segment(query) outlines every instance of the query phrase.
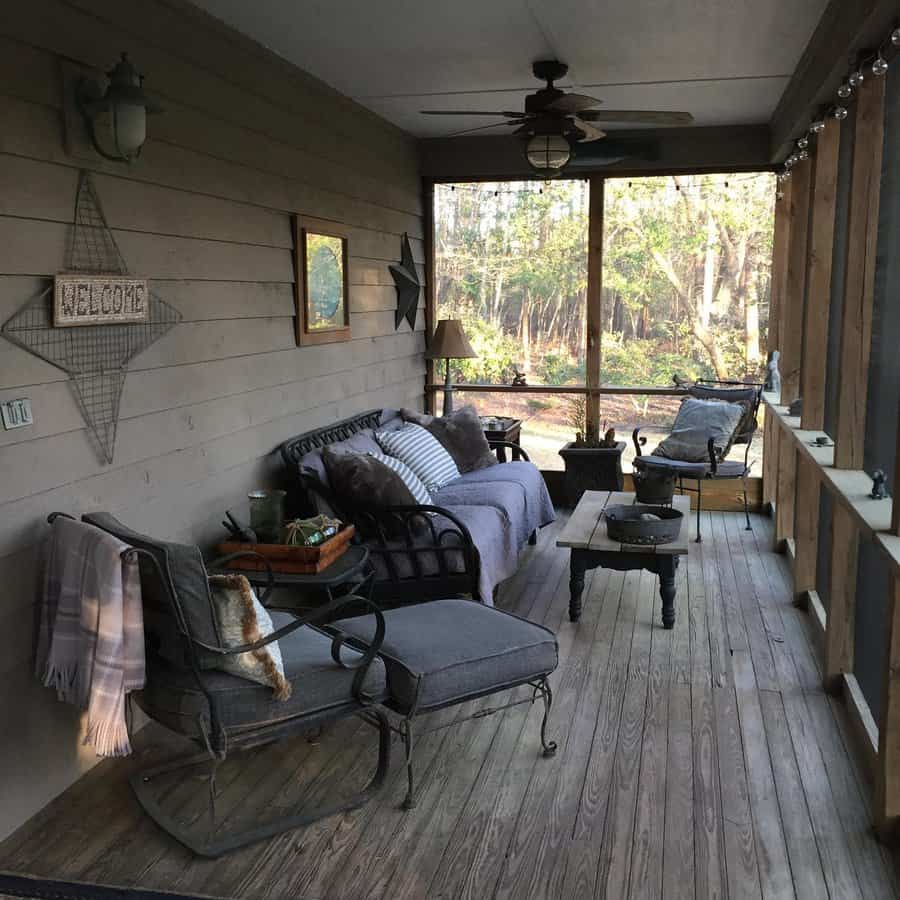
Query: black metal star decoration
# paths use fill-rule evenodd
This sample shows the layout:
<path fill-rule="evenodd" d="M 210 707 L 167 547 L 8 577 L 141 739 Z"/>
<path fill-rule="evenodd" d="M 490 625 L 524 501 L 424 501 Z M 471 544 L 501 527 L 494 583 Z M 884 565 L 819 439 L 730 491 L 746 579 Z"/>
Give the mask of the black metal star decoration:
<path fill-rule="evenodd" d="M 150 291 L 148 319 L 138 323 L 66 327 L 54 327 L 53 310 L 53 283 L 34 297 L 5 322 L 0 331 L 7 339 L 69 374 L 75 397 L 84 418 L 95 437 L 106 462 L 112 463 L 120 403 L 128 362 L 172 328 L 182 318 L 177 310 Z M 77 194 L 73 230 L 65 262 L 66 271 L 127 275 L 128 271 L 111 231 L 107 224 L 88 173 L 82 171 Z"/>
<path fill-rule="evenodd" d="M 389 268 L 394 280 L 397 292 L 397 309 L 395 315 L 395 331 L 405 317 L 411 328 L 414 329 L 421 286 L 412 255 L 408 235 L 404 232 L 401 242 L 401 262 L 397 264 L 390 264 Z"/>

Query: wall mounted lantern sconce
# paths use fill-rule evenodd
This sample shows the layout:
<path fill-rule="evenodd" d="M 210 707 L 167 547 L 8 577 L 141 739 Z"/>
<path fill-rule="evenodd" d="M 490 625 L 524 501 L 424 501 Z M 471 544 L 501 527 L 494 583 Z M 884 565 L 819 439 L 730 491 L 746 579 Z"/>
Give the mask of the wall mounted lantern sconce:
<path fill-rule="evenodd" d="M 139 75 L 124 52 L 121 59 L 107 75 L 109 82 L 105 90 L 94 79 L 82 78 L 76 86 L 76 103 L 85 121 L 94 149 L 107 160 L 134 162 L 139 156 L 146 137 L 146 115 L 162 112 L 162 108 L 148 97 L 142 86 L 143 76 Z"/>

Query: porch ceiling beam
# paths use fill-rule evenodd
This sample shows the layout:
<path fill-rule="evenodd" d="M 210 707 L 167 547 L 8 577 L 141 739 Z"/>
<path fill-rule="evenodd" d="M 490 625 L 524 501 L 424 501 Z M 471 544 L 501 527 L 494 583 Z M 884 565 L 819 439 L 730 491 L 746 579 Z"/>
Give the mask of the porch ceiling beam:
<path fill-rule="evenodd" d="M 806 131 L 817 108 L 833 101 L 837 87 L 847 71 L 853 57 L 880 42 L 898 14 L 896 0 L 830 0 L 770 120 L 771 138 L 770 162 L 779 162 L 788 155 L 793 141 Z"/>

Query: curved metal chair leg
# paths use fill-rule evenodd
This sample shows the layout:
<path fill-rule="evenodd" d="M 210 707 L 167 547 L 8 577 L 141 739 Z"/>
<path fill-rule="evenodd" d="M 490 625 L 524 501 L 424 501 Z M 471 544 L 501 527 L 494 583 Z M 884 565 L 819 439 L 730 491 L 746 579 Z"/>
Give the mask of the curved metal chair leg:
<path fill-rule="evenodd" d="M 401 730 L 405 749 L 408 789 L 402 805 L 404 809 L 410 810 L 416 806 L 416 801 L 414 785 L 413 762 L 413 737 L 411 727 L 411 719 L 407 718 L 402 723 Z"/>
<path fill-rule="evenodd" d="M 746 523 L 745 530 L 752 531 L 751 523 L 749 517 L 749 510 L 747 490 L 747 479 L 746 475 L 742 477 L 743 495 L 744 510 Z"/>
<path fill-rule="evenodd" d="M 215 829 L 215 781 L 213 776 L 208 782 L 210 802 L 210 829 L 203 837 L 161 806 L 159 797 L 153 787 L 154 780 L 164 774 L 180 772 L 209 761 L 209 756 L 205 752 L 175 759 L 132 775 L 129 780 L 138 801 L 146 813 L 166 832 L 197 855 L 214 858 L 249 844 L 270 838 L 283 832 L 305 826 L 322 818 L 361 807 L 383 784 L 389 768 L 391 740 L 391 729 L 386 715 L 375 706 L 364 710 L 368 720 L 377 726 L 379 749 L 376 771 L 366 786 L 352 797 L 328 803 L 311 810 L 299 810 L 255 826 L 231 829 L 226 827 Z"/>
<path fill-rule="evenodd" d="M 552 692 L 549 683 L 546 679 L 542 683 L 540 689 L 543 698 L 544 706 L 544 713 L 541 726 L 541 740 L 544 757 L 550 757 L 554 756 L 557 750 L 557 746 L 556 742 L 547 740 L 546 735 L 546 729 L 552 705 Z"/>
<path fill-rule="evenodd" d="M 697 535 L 695 541 L 697 543 L 702 543 L 701 524 L 702 490 L 702 479 L 697 479 L 697 495 L 696 518 L 696 523 Z"/>

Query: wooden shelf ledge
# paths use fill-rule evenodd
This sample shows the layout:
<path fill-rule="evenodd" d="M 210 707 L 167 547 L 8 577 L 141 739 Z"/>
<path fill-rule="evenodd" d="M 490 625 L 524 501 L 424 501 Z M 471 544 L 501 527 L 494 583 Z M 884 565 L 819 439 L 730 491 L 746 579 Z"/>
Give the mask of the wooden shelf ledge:
<path fill-rule="evenodd" d="M 788 415 L 787 408 L 781 405 L 777 395 L 766 392 L 762 395 L 768 414 L 772 414 L 785 433 L 792 437 L 797 447 L 817 468 L 822 483 L 838 501 L 846 507 L 854 518 L 864 538 L 877 544 L 886 554 L 896 568 L 900 571 L 900 539 L 890 534 L 893 500 L 875 500 L 869 497 L 873 479 L 862 470 L 834 469 L 834 446 L 826 447 L 814 446 L 814 439 L 824 432 L 800 429 L 800 418 Z M 887 543 L 893 548 L 896 540 L 898 549 L 894 555 L 883 542 L 875 539 L 883 536 L 894 540 Z"/>

